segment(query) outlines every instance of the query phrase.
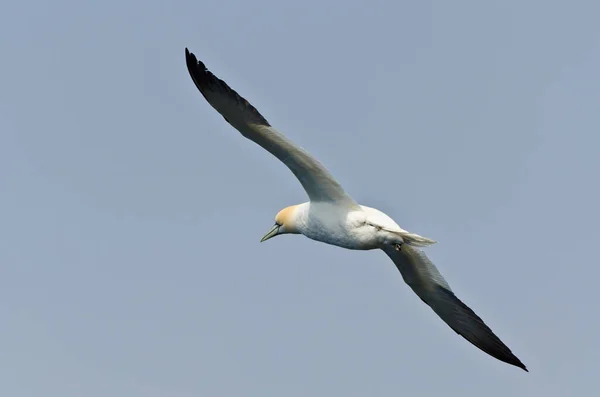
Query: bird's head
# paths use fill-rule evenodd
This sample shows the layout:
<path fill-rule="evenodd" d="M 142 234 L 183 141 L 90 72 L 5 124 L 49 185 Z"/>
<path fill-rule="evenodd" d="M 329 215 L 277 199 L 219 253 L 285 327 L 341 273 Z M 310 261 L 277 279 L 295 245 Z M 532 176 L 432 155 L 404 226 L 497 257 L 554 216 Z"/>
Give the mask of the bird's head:
<path fill-rule="evenodd" d="M 296 217 L 296 210 L 298 206 L 294 205 L 285 208 L 278 212 L 275 219 L 275 224 L 269 231 L 261 240 L 261 243 L 269 239 L 278 235 L 285 234 L 297 234 L 300 232 L 297 230 Z"/>

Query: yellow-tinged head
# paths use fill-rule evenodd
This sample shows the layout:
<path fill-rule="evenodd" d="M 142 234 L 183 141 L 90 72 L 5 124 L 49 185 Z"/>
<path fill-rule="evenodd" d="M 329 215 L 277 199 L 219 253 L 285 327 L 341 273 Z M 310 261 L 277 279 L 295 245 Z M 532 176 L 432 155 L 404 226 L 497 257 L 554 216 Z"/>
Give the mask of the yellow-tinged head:
<path fill-rule="evenodd" d="M 278 235 L 292 233 L 299 233 L 296 227 L 295 216 L 298 205 L 295 205 L 284 208 L 276 215 L 275 224 L 265 236 L 261 240 L 261 242 L 265 241 L 269 239 Z"/>

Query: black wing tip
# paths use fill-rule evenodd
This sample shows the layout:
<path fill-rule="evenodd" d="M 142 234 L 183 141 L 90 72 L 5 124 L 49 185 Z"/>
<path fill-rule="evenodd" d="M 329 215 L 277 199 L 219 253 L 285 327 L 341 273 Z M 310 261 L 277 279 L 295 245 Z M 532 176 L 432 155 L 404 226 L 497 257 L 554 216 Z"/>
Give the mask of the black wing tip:
<path fill-rule="evenodd" d="M 202 61 L 198 61 L 198 60 L 194 53 L 190 52 L 188 48 L 187 47 L 185 48 L 186 60 L 193 65 L 197 65 L 201 67 L 202 69 L 206 69 L 204 64 Z"/>
<path fill-rule="evenodd" d="M 503 358 L 497 357 L 495 358 L 499 359 L 499 360 L 522 369 L 526 372 L 530 372 L 529 371 L 525 365 L 521 362 L 519 358 L 515 356 L 511 351 L 510 355 L 502 357 Z"/>
<path fill-rule="evenodd" d="M 187 47 L 185 48 L 186 62 L 188 70 L 192 76 L 196 75 L 197 76 L 206 72 L 207 72 L 207 68 L 203 62 L 198 60 L 194 53 L 190 52 Z"/>
<path fill-rule="evenodd" d="M 506 361 L 506 362 L 522 369 L 526 372 L 530 372 L 529 371 L 525 365 L 525 364 L 521 362 L 522 361 L 511 352 L 513 361 L 511 362 Z"/>
<path fill-rule="evenodd" d="M 270 123 L 260 114 L 261 113 L 245 99 L 223 81 L 210 72 L 203 62 L 197 59 L 197 57 L 185 47 L 186 63 L 190 76 L 204 97 L 210 102 L 206 95 L 206 91 L 220 91 L 230 95 L 236 102 L 244 108 L 250 111 L 254 119 L 253 121 L 264 126 L 270 127 Z"/>
<path fill-rule="evenodd" d="M 529 373 L 529 371 L 525 365 L 521 362 L 519 360 L 519 364 L 521 364 L 516 366 L 518 367 L 524 370 L 524 371 Z"/>
<path fill-rule="evenodd" d="M 514 361 L 508 361 L 501 360 L 508 364 L 515 366 L 529 373 L 529 371 L 525 365 L 515 356 L 513 354 Z"/>
<path fill-rule="evenodd" d="M 481 350 L 493 357 L 503 362 L 520 368 L 527 372 L 530 372 L 525 365 L 512 352 L 493 332 L 478 315 L 463 302 L 451 291 L 439 285 L 438 289 L 447 295 L 452 297 L 472 318 L 476 320 L 489 337 L 495 342 L 493 346 L 485 346 L 479 343 L 475 340 L 472 340 L 462 333 L 455 329 L 453 330 Z"/>

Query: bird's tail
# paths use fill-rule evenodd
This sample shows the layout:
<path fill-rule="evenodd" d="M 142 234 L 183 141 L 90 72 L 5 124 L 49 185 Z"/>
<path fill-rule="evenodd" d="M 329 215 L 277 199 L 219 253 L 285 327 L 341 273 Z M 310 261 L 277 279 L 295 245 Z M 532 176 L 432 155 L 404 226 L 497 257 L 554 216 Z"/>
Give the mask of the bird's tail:
<path fill-rule="evenodd" d="M 416 247 L 425 247 L 436 243 L 436 241 L 416 234 L 405 231 L 399 232 L 398 233 L 402 238 L 405 243 L 411 246 Z"/>

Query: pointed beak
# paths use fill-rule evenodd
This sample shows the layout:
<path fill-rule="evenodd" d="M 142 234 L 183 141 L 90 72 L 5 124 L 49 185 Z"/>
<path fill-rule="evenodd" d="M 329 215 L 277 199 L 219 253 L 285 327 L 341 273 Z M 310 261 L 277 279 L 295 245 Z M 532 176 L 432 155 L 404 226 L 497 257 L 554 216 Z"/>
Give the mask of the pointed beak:
<path fill-rule="evenodd" d="M 263 242 L 277 235 L 279 232 L 280 225 L 276 224 L 269 230 L 269 232 L 259 241 L 262 242 Z"/>

